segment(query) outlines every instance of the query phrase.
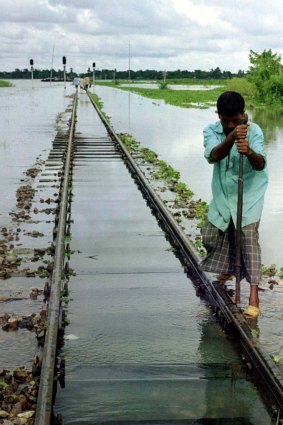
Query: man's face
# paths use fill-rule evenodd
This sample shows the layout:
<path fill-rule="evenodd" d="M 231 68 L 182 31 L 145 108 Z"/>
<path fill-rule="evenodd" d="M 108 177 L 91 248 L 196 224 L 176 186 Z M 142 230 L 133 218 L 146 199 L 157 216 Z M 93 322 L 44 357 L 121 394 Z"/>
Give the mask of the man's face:
<path fill-rule="evenodd" d="M 219 116 L 221 123 L 223 127 L 224 133 L 227 135 L 233 131 L 237 125 L 244 124 L 246 120 L 246 115 L 244 112 L 240 112 L 232 116 L 228 116 L 223 114 L 219 114 Z"/>

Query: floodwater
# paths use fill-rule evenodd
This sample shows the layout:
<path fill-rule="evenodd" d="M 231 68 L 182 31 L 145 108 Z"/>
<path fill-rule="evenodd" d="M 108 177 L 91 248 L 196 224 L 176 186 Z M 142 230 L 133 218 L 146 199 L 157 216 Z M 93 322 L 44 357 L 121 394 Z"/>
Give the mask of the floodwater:
<path fill-rule="evenodd" d="M 64 112 L 70 101 L 65 95 L 62 84 L 45 83 L 35 80 L 32 89 L 31 81 L 21 80 L 13 80 L 14 87 L 0 89 L 0 116 L 1 126 L 0 149 L 0 228 L 5 227 L 12 228 L 16 226 L 20 233 L 20 240 L 10 242 L 20 257 L 25 257 L 27 251 L 33 252 L 34 247 L 47 248 L 50 243 L 53 228 L 52 215 L 44 218 L 44 214 L 38 214 L 28 223 L 11 223 L 10 212 L 16 209 L 16 191 L 18 187 L 27 184 L 28 178 L 24 173 L 40 161 L 44 161 L 52 145 L 52 141 L 56 132 L 56 122 L 57 114 Z M 37 277 L 15 276 L 8 279 L 0 281 L 0 295 L 12 299 L 6 303 L 0 303 L 0 314 L 7 313 L 28 316 L 33 313 L 38 313 L 42 308 L 42 298 L 37 300 L 30 300 L 30 294 L 31 288 L 36 287 L 43 290 L 44 281 Z M 31 367 L 33 355 L 38 354 L 37 344 L 34 333 L 25 329 L 21 329 L 16 332 L 6 332 L 0 331 L 0 368 L 10 369 L 19 366 Z M 36 206 L 39 210 L 43 209 L 43 204 L 38 200 L 42 195 L 45 199 L 53 197 L 54 189 L 44 192 L 37 188 L 34 198 L 34 202 L 38 202 Z M 36 239 L 24 234 L 30 231 L 34 231 L 38 225 L 45 236 Z M 28 267 L 26 259 L 21 268 Z M 36 263 L 31 263 L 33 269 Z M 22 249 L 23 254 L 19 254 Z"/>
<path fill-rule="evenodd" d="M 122 163 L 118 160 L 94 162 L 82 161 L 75 170 L 72 236 L 71 249 L 76 250 L 71 260 L 78 275 L 72 279 L 68 316 L 71 322 L 67 329 L 70 339 L 66 341 L 63 351 L 66 358 L 66 388 L 59 391 L 56 409 L 71 423 L 92 423 L 106 421 L 176 421 L 186 420 L 191 423 L 264 425 L 270 423 L 270 417 L 257 389 L 247 377 L 236 349 L 237 342 L 222 331 L 206 304 L 196 297 L 193 285 L 185 276 L 164 235 Z M 97 92 L 103 99 L 105 112 L 109 115 L 117 132 L 129 132 L 181 172 L 183 180 L 200 196 L 208 200 L 211 168 L 202 165 L 201 129 L 214 115 L 212 110 L 186 110 L 171 107 L 113 89 L 98 87 Z M 65 110 L 69 100 L 65 95 L 74 91 L 70 86 L 65 93 L 62 83 L 52 85 L 35 81 L 33 91 L 29 81 L 18 81 L 16 87 L 0 90 L 2 133 L 0 147 L 1 189 L 5 196 L 0 202 L 0 225 L 6 225 L 9 218 L 8 213 L 16 204 L 15 193 L 26 169 L 32 166 L 38 156 L 44 159 L 47 155 L 56 131 L 56 115 Z M 87 102 L 86 94 L 80 94 L 79 104 L 83 126 L 77 130 L 87 136 L 104 137 Z M 19 334 L 19 354 L 30 343 Z M 5 354 L 0 354 L 0 363 L 8 357 L 9 340 L 6 339 Z M 191 141 L 188 147 L 188 133 Z"/>
<path fill-rule="evenodd" d="M 96 91 L 103 101 L 106 114 L 111 117 L 111 123 L 117 133 L 130 133 L 145 146 L 153 150 L 164 160 L 181 173 L 181 178 L 194 192 L 197 197 L 209 202 L 211 198 L 211 190 L 210 185 L 212 173 L 212 166 L 207 163 L 203 157 L 203 147 L 202 132 L 204 127 L 210 122 L 214 122 L 218 118 L 213 107 L 206 109 L 186 109 L 165 104 L 162 100 L 151 100 L 138 95 L 114 89 L 97 86 Z M 260 228 L 263 264 L 270 264 L 274 263 L 283 267 L 282 247 L 283 235 L 283 169 L 282 165 L 283 153 L 283 115 L 271 111 L 265 112 L 259 112 L 247 111 L 250 119 L 259 124 L 262 128 L 265 135 L 270 181 L 266 195 L 264 208 Z"/>
<path fill-rule="evenodd" d="M 9 212 L 15 205 L 16 201 L 15 194 L 19 181 L 24 178 L 23 172 L 32 167 L 39 155 L 44 160 L 56 131 L 55 125 L 57 113 L 64 111 L 68 102 L 62 89 L 62 83 L 52 83 L 51 87 L 49 83 L 43 83 L 37 80 L 33 81 L 33 89 L 31 89 L 32 83 L 27 80 L 13 80 L 14 87 L 0 89 L 0 113 L 1 127 L 0 150 L 0 189 L 1 193 L 0 202 L 0 225 L 6 225 L 6 217 Z"/>
<path fill-rule="evenodd" d="M 173 84 L 168 84 L 168 88 L 172 90 L 211 90 L 212 88 L 216 88 L 220 86 L 202 85 L 187 85 L 177 84 L 179 85 Z M 157 83 L 136 83 L 132 84 L 130 83 L 124 84 L 125 83 L 121 84 L 120 83 L 121 87 L 130 87 L 157 89 L 160 87 Z"/>
<path fill-rule="evenodd" d="M 207 202 L 211 200 L 211 190 L 212 166 L 207 163 L 203 156 L 203 145 L 202 132 L 207 123 L 216 121 L 217 117 L 214 107 L 206 109 L 186 109 L 165 104 L 162 100 L 151 100 L 135 94 L 115 89 L 97 86 L 96 90 L 98 95 L 102 98 L 104 111 L 110 117 L 112 125 L 117 133 L 131 133 L 141 144 L 155 151 L 159 157 L 171 165 L 180 172 L 181 178 L 193 191 L 197 199 L 201 198 Z M 264 265 L 276 264 L 278 269 L 283 266 L 282 246 L 283 236 L 283 169 L 282 165 L 283 155 L 283 115 L 272 111 L 258 112 L 248 111 L 249 118 L 261 126 L 265 135 L 269 174 L 269 185 L 265 198 L 265 203 L 260 228 L 260 240 L 262 251 L 262 261 Z M 263 313 L 258 320 L 258 329 L 260 340 L 264 345 L 271 356 L 278 356 L 283 360 L 283 323 L 282 316 L 283 294 L 282 283 L 271 290 L 267 287 L 266 291 L 260 293 L 261 304 Z M 249 284 L 242 283 L 242 308 L 246 305 L 248 300 Z M 281 371 L 283 366 L 281 362 Z"/>
<path fill-rule="evenodd" d="M 70 260 L 70 266 L 76 270 L 76 276 L 71 279 L 69 287 L 72 300 L 68 308 L 69 325 L 66 329 L 66 339 L 62 352 L 66 365 L 65 387 L 57 391 L 55 410 L 63 415 L 64 424 L 126 423 L 130 424 L 147 423 L 202 423 L 230 425 L 243 424 L 264 425 L 270 423 L 270 417 L 254 385 L 247 379 L 246 370 L 242 367 L 236 340 L 226 336 L 216 321 L 206 303 L 196 296 L 194 286 L 186 276 L 180 263 L 173 253 L 168 242 L 121 160 L 100 154 L 107 139 L 106 130 L 99 121 L 85 94 L 81 92 L 78 107 L 77 134 L 88 142 L 92 142 L 92 151 L 98 143 L 100 156 L 84 158 L 78 149 L 74 160 L 72 218 L 72 248 L 76 250 Z"/>

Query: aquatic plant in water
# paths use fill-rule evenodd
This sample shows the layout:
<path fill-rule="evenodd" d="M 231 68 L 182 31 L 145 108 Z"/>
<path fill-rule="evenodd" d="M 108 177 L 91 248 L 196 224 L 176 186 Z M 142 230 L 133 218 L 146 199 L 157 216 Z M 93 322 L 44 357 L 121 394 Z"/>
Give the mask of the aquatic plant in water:
<path fill-rule="evenodd" d="M 181 199 L 191 199 L 194 194 L 186 185 L 186 184 L 182 182 L 178 182 L 175 187 L 175 191 L 177 192 Z"/>
<path fill-rule="evenodd" d="M 144 159 L 145 160 L 150 163 L 153 164 L 157 164 L 159 163 L 158 156 L 155 152 L 145 147 L 144 147 L 140 149 L 140 151 Z"/>
<path fill-rule="evenodd" d="M 159 160 L 159 165 L 158 170 L 154 173 L 154 177 L 157 179 L 163 179 L 167 182 L 172 184 L 177 183 L 180 177 L 180 173 L 178 171 L 174 170 L 174 168 L 166 163 L 166 162 L 161 160 L 160 162 Z"/>
<path fill-rule="evenodd" d="M 140 143 L 133 138 L 130 134 L 125 133 L 121 133 L 120 135 L 119 133 L 119 137 L 128 150 L 132 153 L 139 150 Z"/>
<path fill-rule="evenodd" d="M 159 89 L 164 90 L 164 89 L 168 89 L 168 82 L 164 81 L 162 81 L 158 83 Z"/>

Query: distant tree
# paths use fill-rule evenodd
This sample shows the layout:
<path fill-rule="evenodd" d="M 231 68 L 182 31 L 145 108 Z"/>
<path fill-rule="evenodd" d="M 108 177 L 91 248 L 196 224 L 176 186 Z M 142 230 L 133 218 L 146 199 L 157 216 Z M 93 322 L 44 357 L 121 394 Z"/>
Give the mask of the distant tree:
<path fill-rule="evenodd" d="M 239 70 L 236 76 L 239 78 L 245 77 L 246 76 L 246 72 L 243 70 Z"/>
<path fill-rule="evenodd" d="M 211 74 L 211 78 L 220 79 L 222 78 L 222 73 L 219 67 L 218 67 L 214 69 L 211 69 L 210 74 Z"/>
<path fill-rule="evenodd" d="M 167 79 L 186 79 L 190 78 L 201 79 L 217 78 L 222 79 L 229 79 L 235 76 L 240 76 L 236 74 L 233 74 L 229 71 L 223 71 L 218 67 L 209 71 L 199 70 L 189 71 L 185 69 L 183 70 L 178 69 L 173 71 L 167 71 Z M 131 70 L 131 80 L 158 80 L 163 79 L 163 71 L 145 69 L 136 71 Z M 20 70 L 18 68 L 10 72 L 4 71 L 0 71 L 0 78 L 11 79 L 15 78 L 20 79 L 31 79 L 31 74 L 30 69 L 25 68 Z M 114 70 L 104 69 L 96 69 L 96 75 L 97 79 L 103 79 L 112 78 Z M 33 74 L 35 79 L 45 79 L 50 77 L 50 69 L 34 69 Z M 127 80 L 129 77 L 128 69 L 123 71 L 116 71 L 116 78 L 120 80 Z M 63 69 L 57 69 L 59 70 L 52 69 L 52 76 L 56 79 L 63 79 Z M 71 79 L 72 79 L 76 72 L 70 70 L 70 73 L 66 75 Z M 88 67 L 87 75 L 92 76 L 92 71 Z M 86 76 L 85 72 L 79 75 L 82 76 Z M 238 74 L 242 72 L 244 76 L 244 71 L 239 71 Z"/>
<path fill-rule="evenodd" d="M 255 86 L 257 90 L 257 96 L 260 100 L 265 101 L 269 94 L 270 87 L 269 84 L 271 77 L 275 76 L 279 76 L 282 69 L 281 61 L 281 57 L 277 53 L 273 53 L 271 49 L 265 50 L 261 53 L 254 52 L 253 50 L 250 50 L 249 58 L 250 60 L 251 66 L 249 67 L 248 80 L 252 82 Z"/>

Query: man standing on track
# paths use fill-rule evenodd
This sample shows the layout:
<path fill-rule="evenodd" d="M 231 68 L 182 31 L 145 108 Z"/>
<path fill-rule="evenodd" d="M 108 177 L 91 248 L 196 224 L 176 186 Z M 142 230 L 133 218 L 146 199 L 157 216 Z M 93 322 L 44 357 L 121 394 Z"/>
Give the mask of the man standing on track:
<path fill-rule="evenodd" d="M 204 271 L 221 273 L 220 281 L 225 282 L 231 274 L 235 276 L 235 230 L 237 223 L 237 202 L 238 194 L 239 154 L 243 154 L 243 207 L 241 241 L 241 277 L 246 279 L 250 284 L 250 291 L 249 304 L 244 312 L 245 316 L 256 317 L 260 314 L 259 304 L 258 287 L 260 281 L 261 263 L 261 252 L 258 240 L 258 231 L 268 179 L 262 129 L 255 123 L 246 124 L 245 103 L 243 98 L 238 92 L 228 91 L 221 94 L 217 101 L 217 112 L 220 120 L 213 124 L 208 125 L 204 130 L 204 137 L 205 157 L 210 164 L 214 164 L 212 183 L 212 192 L 213 198 L 209 208 L 208 219 L 202 230 L 203 243 L 207 251 L 207 256 L 201 264 Z"/>

